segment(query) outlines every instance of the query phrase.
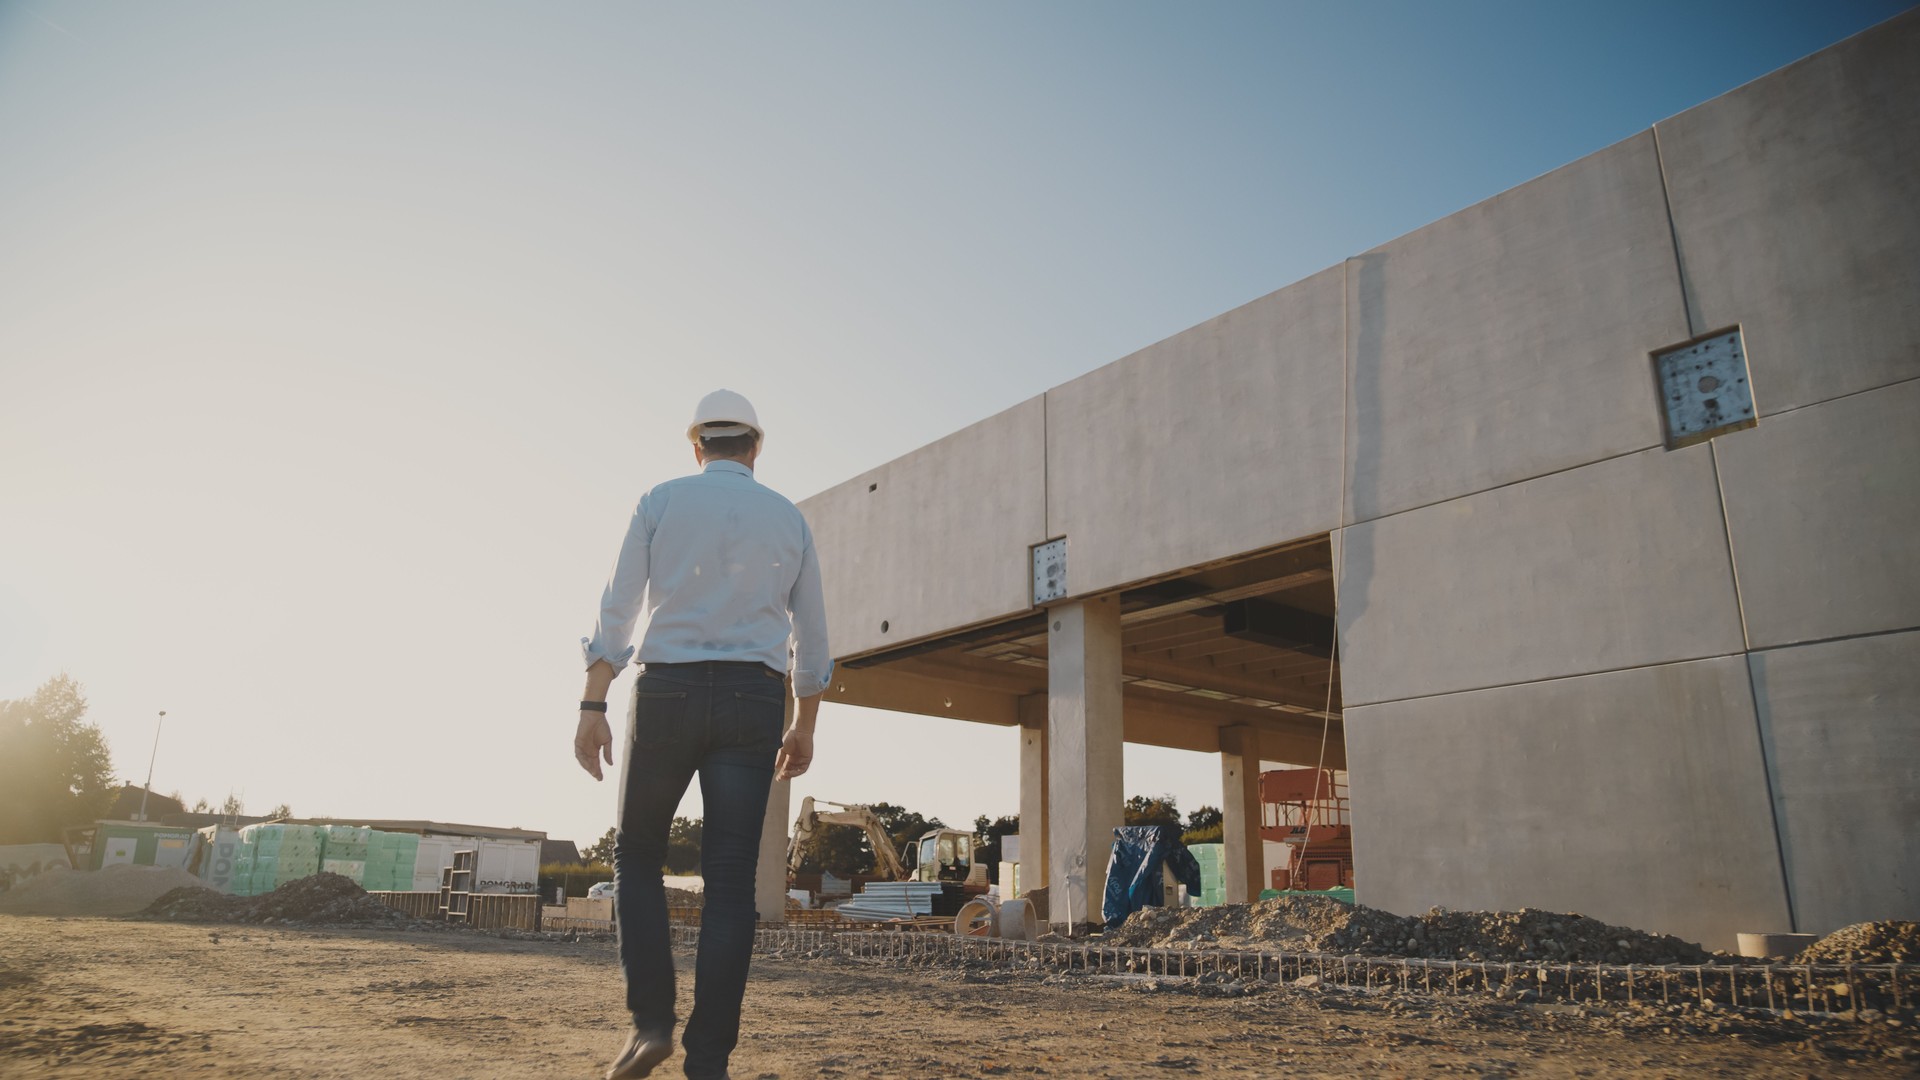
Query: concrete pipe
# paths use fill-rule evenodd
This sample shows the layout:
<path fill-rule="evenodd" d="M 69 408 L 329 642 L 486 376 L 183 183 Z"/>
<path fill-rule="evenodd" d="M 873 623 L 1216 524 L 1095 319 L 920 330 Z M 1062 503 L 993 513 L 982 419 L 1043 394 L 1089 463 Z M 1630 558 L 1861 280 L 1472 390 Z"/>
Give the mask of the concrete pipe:
<path fill-rule="evenodd" d="M 968 901 L 961 906 L 955 920 L 955 934 L 961 936 L 984 937 L 998 936 L 998 915 L 993 905 L 983 900 L 976 899 Z"/>
<path fill-rule="evenodd" d="M 1001 902 L 999 909 L 999 936 L 1016 941 L 1031 941 L 1037 938 L 1039 931 L 1038 918 L 1033 905 L 1024 897 Z"/>

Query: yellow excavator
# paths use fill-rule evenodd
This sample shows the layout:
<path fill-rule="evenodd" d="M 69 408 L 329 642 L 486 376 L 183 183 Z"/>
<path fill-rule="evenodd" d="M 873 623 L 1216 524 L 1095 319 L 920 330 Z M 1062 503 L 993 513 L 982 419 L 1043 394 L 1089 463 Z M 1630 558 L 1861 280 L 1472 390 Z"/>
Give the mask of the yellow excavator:
<path fill-rule="evenodd" d="M 1026 898 L 1003 903 L 990 897 L 985 867 L 977 863 L 973 834 L 945 827 L 931 828 L 897 854 L 881 821 L 869 806 L 820 802 L 806 796 L 793 828 L 788 851 L 788 888 L 797 888 L 806 844 L 822 825 L 839 825 L 860 828 L 866 833 L 881 873 L 897 881 L 939 883 L 942 892 L 932 900 L 932 915 L 955 919 L 955 932 L 972 936 L 1006 936 L 1030 941 L 1039 928 L 1032 904 Z"/>
<path fill-rule="evenodd" d="M 803 799 L 791 833 L 788 854 L 788 872 L 790 887 L 795 881 L 804 857 L 805 845 L 822 825 L 838 825 L 859 828 L 866 834 L 881 876 L 897 881 L 941 882 L 976 887 L 965 891 L 985 892 L 985 885 L 974 872 L 975 851 L 973 834 L 950 828 L 932 828 L 898 852 L 893 848 L 893 841 L 872 809 L 864 805 L 818 801 L 809 796 Z"/>

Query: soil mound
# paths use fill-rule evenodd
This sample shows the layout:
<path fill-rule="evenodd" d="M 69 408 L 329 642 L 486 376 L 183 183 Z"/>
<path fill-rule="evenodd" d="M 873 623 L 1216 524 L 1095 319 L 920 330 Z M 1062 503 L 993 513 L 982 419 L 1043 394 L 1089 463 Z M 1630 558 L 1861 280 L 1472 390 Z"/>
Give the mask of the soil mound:
<path fill-rule="evenodd" d="M 198 879 L 180 868 L 119 865 L 96 871 L 56 869 L 40 873 L 0 895 L 0 913 L 27 915 L 82 916 L 111 916 L 135 914 L 172 889 L 198 884 Z"/>
<path fill-rule="evenodd" d="M 1800 963 L 1825 964 L 1920 964 L 1920 923 L 1905 921 L 1886 921 L 1854 924 L 1838 930 L 1803 950 L 1795 960 Z"/>
<path fill-rule="evenodd" d="M 403 925 L 416 921 L 374 898 L 349 879 L 338 874 L 323 872 L 285 884 L 269 893 L 249 898 L 230 896 L 199 886 L 177 888 L 159 897 L 141 913 L 148 917 L 179 921 L 206 921 L 255 923 L 276 922 L 312 925 L 364 924 Z"/>
<path fill-rule="evenodd" d="M 1704 964 L 1712 961 L 1714 955 L 1700 946 L 1674 937 L 1610 925 L 1582 915 L 1525 909 L 1513 912 L 1460 912 L 1436 909 L 1417 917 L 1401 917 L 1358 907 L 1348 925 L 1325 936 L 1322 942 L 1327 951 L 1442 959 L 1630 964 Z"/>
<path fill-rule="evenodd" d="M 1321 897 L 1279 897 L 1254 904 L 1182 909 L 1143 909 L 1102 940 L 1131 947 L 1278 947 L 1291 950 L 1410 958 L 1632 964 L 1695 964 L 1711 962 L 1713 953 L 1674 937 L 1613 926 L 1584 916 L 1525 909 L 1515 912 L 1459 912 L 1435 909 L 1422 916 L 1404 916 Z"/>
<path fill-rule="evenodd" d="M 1199 908 L 1147 908 L 1134 913 L 1122 926 L 1104 935 L 1103 942 L 1133 947 L 1186 947 L 1215 944 L 1243 947 L 1274 946 L 1297 950 L 1318 951 L 1317 939 L 1348 924 L 1355 909 L 1342 902 L 1322 897 L 1278 897 L 1251 905 L 1238 904 Z"/>

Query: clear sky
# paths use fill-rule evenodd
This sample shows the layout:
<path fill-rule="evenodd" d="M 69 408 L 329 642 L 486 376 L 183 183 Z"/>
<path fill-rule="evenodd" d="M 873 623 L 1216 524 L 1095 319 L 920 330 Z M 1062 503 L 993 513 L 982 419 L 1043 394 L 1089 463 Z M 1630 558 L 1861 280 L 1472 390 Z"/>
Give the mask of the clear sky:
<path fill-rule="evenodd" d="M 752 397 L 770 434 L 759 477 L 796 500 L 1264 293 L 1609 144 L 1903 10 L 1891 0 L 1696 3 L 1420 2 L 827 4 L 123 3 L 0 0 L 0 698 L 21 696 L 62 670 L 84 683 L 123 778 L 144 777 L 158 710 L 167 710 L 154 787 L 307 814 L 437 819 L 534 828 L 585 841 L 610 825 L 614 794 L 571 762 L 581 638 L 636 497 L 691 466 L 682 430 L 698 396 L 722 384 Z M 1017 811 L 1017 748 L 1010 731 L 828 706 L 814 770 L 795 791 L 837 801 L 889 800 L 956 822 Z M 1127 791 L 1175 794 L 1184 808 L 1218 800 L 1218 765 L 1203 755 L 1129 748 Z"/>

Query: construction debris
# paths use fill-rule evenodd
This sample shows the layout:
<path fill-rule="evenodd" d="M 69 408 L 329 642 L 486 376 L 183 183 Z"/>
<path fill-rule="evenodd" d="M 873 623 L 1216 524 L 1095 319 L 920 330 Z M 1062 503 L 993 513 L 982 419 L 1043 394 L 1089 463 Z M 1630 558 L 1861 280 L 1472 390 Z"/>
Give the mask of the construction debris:
<path fill-rule="evenodd" d="M 1223 905 L 1211 908 L 1148 908 L 1133 914 L 1125 924 L 1101 938 L 1102 942 L 1134 947 L 1276 947 L 1284 950 L 1408 958 L 1632 964 L 1700 964 L 1731 959 L 1676 938 L 1613 926 L 1583 916 L 1526 909 L 1515 912 L 1457 912 L 1436 908 L 1421 916 L 1409 917 L 1320 897 L 1280 897 L 1254 904 Z"/>
<path fill-rule="evenodd" d="M 1905 921 L 1887 921 L 1854 924 L 1838 930 L 1803 950 L 1795 959 L 1798 964 L 1905 964 L 1920 963 L 1920 923 Z"/>
<path fill-rule="evenodd" d="M 420 922 L 382 903 L 346 877 L 324 871 L 283 885 L 257 897 L 232 896 L 199 886 L 176 888 L 155 900 L 140 914 L 166 920 L 314 925 L 365 924 L 412 926 Z"/>

